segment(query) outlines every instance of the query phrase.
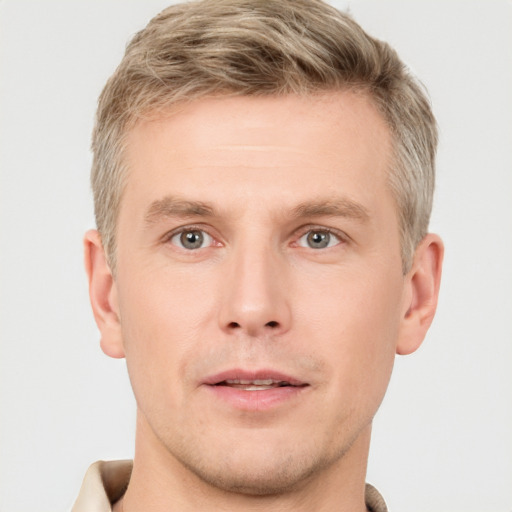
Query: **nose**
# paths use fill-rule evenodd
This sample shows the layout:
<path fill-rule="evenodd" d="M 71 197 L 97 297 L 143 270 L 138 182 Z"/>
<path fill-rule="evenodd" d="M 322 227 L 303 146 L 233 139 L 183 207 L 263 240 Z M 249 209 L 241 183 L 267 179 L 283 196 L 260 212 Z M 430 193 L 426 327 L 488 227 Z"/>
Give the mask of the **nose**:
<path fill-rule="evenodd" d="M 250 244 L 248 248 L 240 248 L 232 253 L 226 264 L 227 268 L 222 287 L 223 291 L 222 302 L 219 315 L 219 320 L 221 329 L 231 334 L 242 334 L 252 337 L 276 336 L 284 333 L 290 329 L 291 313 L 289 302 L 285 263 L 280 256 L 269 248 L 254 249 L 254 244 Z"/>

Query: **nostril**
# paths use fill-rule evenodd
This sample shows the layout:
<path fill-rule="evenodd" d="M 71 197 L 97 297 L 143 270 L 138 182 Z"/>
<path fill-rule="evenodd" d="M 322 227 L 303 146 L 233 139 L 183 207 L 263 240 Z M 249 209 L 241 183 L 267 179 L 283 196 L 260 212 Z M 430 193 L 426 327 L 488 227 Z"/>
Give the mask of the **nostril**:
<path fill-rule="evenodd" d="M 247 327 L 248 331 L 251 331 L 252 333 L 252 329 L 249 325 L 242 327 L 243 323 L 241 324 L 237 322 L 233 321 L 227 324 L 226 328 L 232 331 L 235 330 L 241 329 L 245 330 Z M 266 328 L 275 329 L 279 327 L 280 327 L 280 323 L 277 321 L 270 321 L 264 324 L 265 329 Z"/>

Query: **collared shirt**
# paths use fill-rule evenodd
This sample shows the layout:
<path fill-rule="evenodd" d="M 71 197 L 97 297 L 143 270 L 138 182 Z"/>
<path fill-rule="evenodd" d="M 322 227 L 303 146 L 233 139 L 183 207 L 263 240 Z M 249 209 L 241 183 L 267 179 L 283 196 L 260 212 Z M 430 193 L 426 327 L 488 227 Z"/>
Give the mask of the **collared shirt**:
<path fill-rule="evenodd" d="M 121 460 L 119 461 L 99 461 L 91 465 L 86 474 L 78 497 L 71 511 L 72 512 L 112 512 L 112 504 L 122 497 L 126 490 L 130 479 L 132 468 L 132 460 Z M 371 512 L 387 512 L 387 507 L 381 495 L 372 485 L 366 483 L 365 494 L 365 500 L 367 509 Z"/>

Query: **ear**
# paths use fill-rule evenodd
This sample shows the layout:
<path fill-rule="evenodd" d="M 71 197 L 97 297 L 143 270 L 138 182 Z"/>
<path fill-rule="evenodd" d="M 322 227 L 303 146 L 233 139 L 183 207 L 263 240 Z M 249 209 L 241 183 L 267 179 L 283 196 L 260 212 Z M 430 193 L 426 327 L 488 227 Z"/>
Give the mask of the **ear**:
<path fill-rule="evenodd" d="M 100 346 L 105 354 L 114 358 L 121 358 L 125 356 L 121 332 L 116 284 L 108 263 L 99 233 L 95 230 L 90 230 L 84 236 L 84 252 L 85 266 L 88 277 L 89 287 L 89 294 L 95 320 L 101 334 Z"/>
<path fill-rule="evenodd" d="M 441 238 L 434 234 L 427 234 L 416 249 L 412 266 L 406 277 L 402 322 L 396 352 L 401 355 L 410 354 L 419 348 L 433 320 L 437 306 L 441 275 L 444 247 Z"/>

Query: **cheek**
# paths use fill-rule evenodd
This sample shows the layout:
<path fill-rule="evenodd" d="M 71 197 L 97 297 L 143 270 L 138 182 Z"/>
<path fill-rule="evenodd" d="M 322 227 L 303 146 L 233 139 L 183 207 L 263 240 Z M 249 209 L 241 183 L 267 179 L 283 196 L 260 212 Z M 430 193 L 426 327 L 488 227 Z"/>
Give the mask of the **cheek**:
<path fill-rule="evenodd" d="M 163 271 L 155 271 L 131 275 L 130 279 L 122 279 L 125 287 L 121 289 L 119 302 L 122 332 L 128 369 L 135 394 L 140 405 L 156 397 L 169 406 L 183 400 L 182 396 L 184 369 L 197 351 L 197 340 L 209 337 L 205 324 L 211 325 L 211 312 L 214 308 L 212 295 L 208 294 L 208 290 L 204 280 L 175 272 Z"/>
<path fill-rule="evenodd" d="M 329 285 L 314 293 L 310 290 L 309 294 L 299 292 L 294 295 L 307 298 L 300 308 L 304 339 L 315 340 L 314 345 L 315 352 L 323 351 L 322 356 L 329 365 L 332 385 L 333 399 L 341 399 L 355 408 L 373 396 L 373 407 L 379 404 L 384 394 L 392 370 L 400 321 L 402 282 L 401 277 L 391 278 L 385 274 L 362 275 L 352 272 L 350 276 L 330 280 Z"/>
<path fill-rule="evenodd" d="M 134 264 L 132 272 L 122 280 L 124 286 L 119 290 L 121 318 L 129 346 L 131 340 L 146 351 L 161 344 L 160 350 L 171 349 L 181 350 L 186 347 L 204 322 L 206 314 L 213 309 L 214 297 L 211 291 L 216 288 L 210 277 L 201 272 L 182 271 L 169 265 L 140 271 L 143 265 Z"/>

